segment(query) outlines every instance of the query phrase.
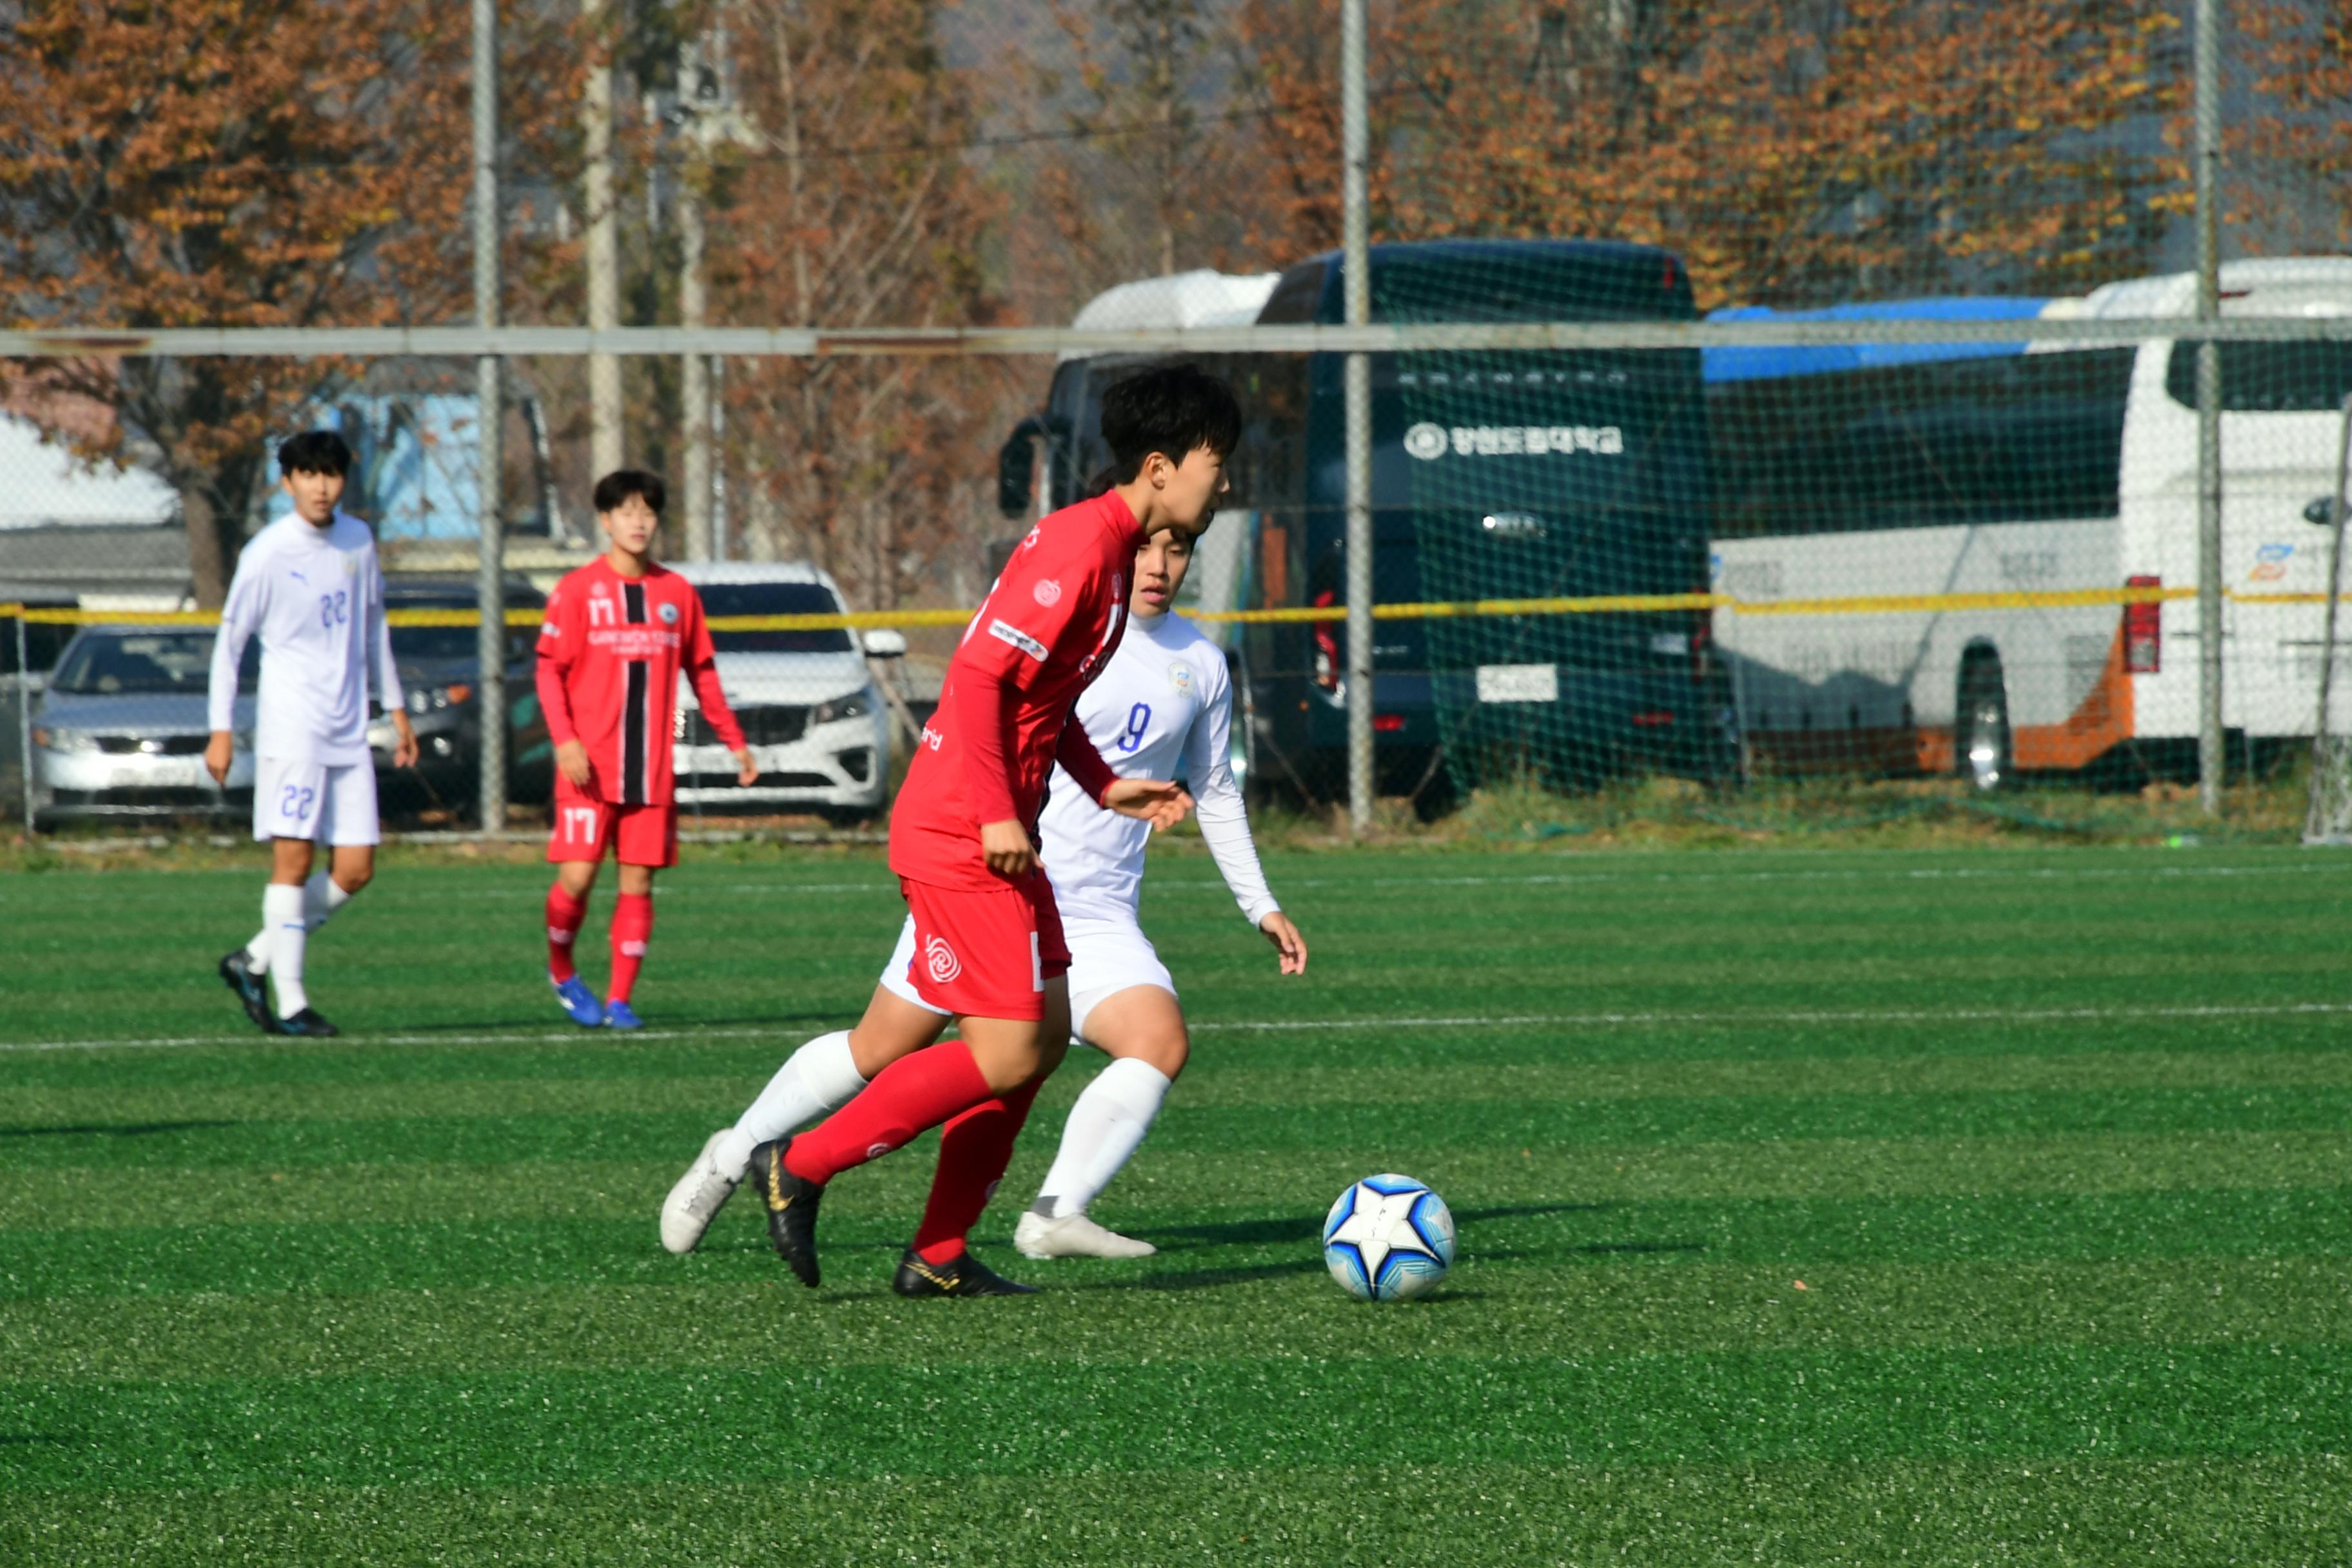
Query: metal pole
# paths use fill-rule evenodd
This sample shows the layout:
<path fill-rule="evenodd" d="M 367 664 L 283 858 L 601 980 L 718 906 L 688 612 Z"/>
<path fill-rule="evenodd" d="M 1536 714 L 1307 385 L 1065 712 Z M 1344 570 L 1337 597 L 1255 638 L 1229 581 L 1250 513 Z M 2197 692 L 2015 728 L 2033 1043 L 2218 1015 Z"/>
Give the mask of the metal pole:
<path fill-rule="evenodd" d="M 1374 533 L 1371 507 L 1371 405 L 1370 357 L 1354 352 L 1345 361 L 1346 595 L 1348 644 L 1347 712 L 1349 819 L 1353 832 L 1361 836 L 1371 827 L 1374 793 L 1373 744 L 1374 663 L 1372 607 Z M 1369 149 L 1365 0 L 1343 0 L 1341 59 L 1343 102 L 1343 270 L 1345 321 L 1360 327 L 1370 322 L 1368 174 Z"/>
<path fill-rule="evenodd" d="M 2335 484 L 2330 499 L 2330 550 L 2312 762 L 2305 839 L 2305 844 L 2328 841 L 2333 810 L 2335 763 L 2329 723 L 2342 580 L 2343 549 L 2347 516 L 2352 513 L 2352 394 L 2343 399 Z"/>
<path fill-rule="evenodd" d="M 681 410 L 685 430 L 683 467 L 685 553 L 688 561 L 712 560 L 710 389 L 709 355 L 691 351 L 681 358 Z M 681 174 L 677 202 L 681 243 L 680 324 L 692 330 L 706 325 L 705 233 L 701 190 L 702 160 L 697 156 Z"/>
<path fill-rule="evenodd" d="M 592 330 L 610 330 L 619 325 L 620 272 L 614 153 L 614 76 L 605 0 L 582 0 L 582 11 L 592 53 L 582 109 L 585 164 L 583 190 L 587 231 L 584 250 L 588 324 Z M 596 478 L 624 467 L 623 382 L 619 358 L 606 352 L 589 355 L 592 467 Z"/>
<path fill-rule="evenodd" d="M 479 816 L 486 834 L 504 829 L 506 805 L 506 720 L 501 437 L 503 433 L 502 361 L 492 354 L 477 359 L 478 573 L 478 690 L 480 769 Z M 498 175 L 498 27 L 496 0 L 472 0 L 472 122 L 474 165 L 474 287 L 476 324 L 487 328 L 499 324 L 501 295 L 501 230 Z"/>
<path fill-rule="evenodd" d="M 2221 813 L 2225 761 L 2223 721 L 2223 582 L 2220 344 L 2208 338 L 2200 342 L 2197 352 L 2198 452 L 2198 614 L 2200 649 L 2200 795 L 2202 810 L 2210 816 Z M 2208 323 L 2219 319 L 2219 192 L 2220 142 L 2219 17 L 2222 0 L 2197 0 L 2195 11 L 2194 70 L 2195 197 L 2197 212 L 2197 320 Z"/>
<path fill-rule="evenodd" d="M 15 627 L 19 708 L 20 769 L 24 808 L 24 830 L 28 841 L 36 833 L 36 805 L 35 764 L 30 712 L 32 688 L 24 607 L 19 606 Z"/>

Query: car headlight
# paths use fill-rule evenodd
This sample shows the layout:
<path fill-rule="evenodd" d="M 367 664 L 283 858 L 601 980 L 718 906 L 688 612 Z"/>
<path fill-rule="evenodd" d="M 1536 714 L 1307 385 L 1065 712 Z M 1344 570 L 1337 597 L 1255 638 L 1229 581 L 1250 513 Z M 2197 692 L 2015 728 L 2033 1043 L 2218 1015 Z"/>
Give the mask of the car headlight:
<path fill-rule="evenodd" d="M 411 713 L 420 715 L 431 710 L 444 710 L 463 703 L 471 696 L 471 684 L 460 682 L 438 688 L 415 689 L 407 694 L 406 705 Z"/>
<path fill-rule="evenodd" d="M 818 704 L 811 710 L 811 723 L 819 725 L 843 720 L 865 716 L 873 711 L 873 695 L 870 689 L 838 699 Z"/>
<path fill-rule="evenodd" d="M 30 732 L 36 747 L 61 753 L 96 752 L 99 748 L 96 737 L 85 731 L 36 725 Z"/>

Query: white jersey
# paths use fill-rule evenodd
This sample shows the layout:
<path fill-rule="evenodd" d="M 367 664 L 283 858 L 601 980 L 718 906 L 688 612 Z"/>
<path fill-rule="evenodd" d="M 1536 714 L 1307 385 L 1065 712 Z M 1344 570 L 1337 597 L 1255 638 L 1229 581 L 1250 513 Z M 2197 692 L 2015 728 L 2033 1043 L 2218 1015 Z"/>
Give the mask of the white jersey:
<path fill-rule="evenodd" d="M 384 590 L 372 531 L 361 521 L 339 511 L 324 529 L 290 513 L 266 527 L 245 546 L 237 563 L 215 643 L 209 686 L 210 729 L 232 730 L 239 664 L 247 640 L 258 634 L 263 648 L 254 749 L 257 757 L 340 766 L 369 763 L 367 692 L 372 664 L 381 703 L 389 711 L 403 703 L 385 618 Z"/>
<path fill-rule="evenodd" d="M 1171 613 L 1130 619 L 1125 638 L 1108 665 L 1079 698 L 1073 715 L 1113 771 L 1123 777 L 1187 780 L 1196 802 L 1199 827 L 1244 914 L 1254 927 L 1279 908 L 1267 888 L 1229 763 L 1232 693 L 1223 652 L 1181 616 Z M 1097 917 L 1134 921 L 1150 828 L 1147 823 L 1102 809 L 1057 764 L 1040 820 L 1041 858 L 1066 921 Z"/>

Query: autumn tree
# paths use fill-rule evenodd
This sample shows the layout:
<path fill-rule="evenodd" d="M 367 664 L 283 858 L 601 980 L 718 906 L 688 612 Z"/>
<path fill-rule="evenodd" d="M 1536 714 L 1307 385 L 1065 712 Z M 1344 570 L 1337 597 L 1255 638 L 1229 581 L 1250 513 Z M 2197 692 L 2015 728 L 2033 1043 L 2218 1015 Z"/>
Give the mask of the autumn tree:
<path fill-rule="evenodd" d="M 419 0 L 164 0 L 132 7 L 92 0 L 30 0 L 0 24 L 0 318 L 24 329 L 359 325 L 444 321 L 462 312 L 470 286 L 464 208 L 469 188 L 468 19 L 463 7 Z M 252 500 L 267 472 L 266 441 L 352 368 L 309 360 L 148 359 L 51 361 L 18 369 L 40 389 L 90 397 L 115 414 L 112 437 L 80 447 L 85 458 L 120 457 L 126 438 L 141 437 L 182 500 L 197 594 L 209 605 L 223 598 Z M 551 22 L 516 28 L 507 58 L 534 91 L 509 93 L 509 118 L 519 139 L 543 142 L 569 68 Z"/>
<path fill-rule="evenodd" d="M 2228 219 L 2243 248 L 2284 252 L 2340 252 L 2352 247 L 2352 0 L 2262 0 L 2235 11 L 2241 68 L 2252 112 L 2225 133 L 2231 175 L 2226 190 Z"/>
<path fill-rule="evenodd" d="M 1391 0 L 1372 13 L 1375 226 L 1382 237 L 1582 236 L 1654 241 L 1685 256 L 1705 305 L 1734 300 L 1805 305 L 1864 295 L 2008 288 L 2072 289 L 2144 269 L 2166 219 L 2150 202 L 2174 174 L 2133 127 L 2177 100 L 2173 16 L 2160 0 L 1596 0 L 1513 7 L 1434 0 Z M 1267 255 L 1293 254 L 1338 241 L 1337 7 L 1328 0 L 1244 0 L 1239 14 L 1269 192 L 1257 237 Z"/>
<path fill-rule="evenodd" d="M 982 247 L 998 208 L 967 160 L 976 121 L 966 80 L 945 60 L 937 39 L 938 0 L 748 0 L 732 14 L 742 110 L 761 144 L 724 170 L 713 194 L 709 250 L 716 310 L 740 321 L 834 328 L 985 324 L 994 309 L 982 280 Z M 812 558 L 840 578 L 855 601 L 878 608 L 898 604 L 971 544 L 994 437 L 1006 421 L 1007 367 L 954 359 L 828 357 L 736 362 L 725 384 L 731 466 L 752 481 L 745 527 L 755 555 Z"/>

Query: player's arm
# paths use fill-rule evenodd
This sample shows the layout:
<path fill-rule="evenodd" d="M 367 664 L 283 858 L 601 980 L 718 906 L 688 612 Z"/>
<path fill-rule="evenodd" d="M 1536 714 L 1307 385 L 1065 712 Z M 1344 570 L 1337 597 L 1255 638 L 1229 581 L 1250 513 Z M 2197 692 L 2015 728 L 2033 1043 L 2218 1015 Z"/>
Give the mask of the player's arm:
<path fill-rule="evenodd" d="M 371 659 L 374 666 L 380 705 L 390 719 L 395 733 L 394 767 L 414 768 L 420 752 L 407 712 L 389 634 L 388 616 L 380 563 L 371 552 L 366 582 L 368 626 L 366 629 Z"/>
<path fill-rule="evenodd" d="M 1255 846 L 1242 794 L 1232 776 L 1230 762 L 1232 690 L 1229 680 L 1215 679 L 1185 737 L 1186 773 L 1197 795 L 1196 821 L 1221 873 L 1244 915 L 1276 948 L 1283 974 L 1304 973 L 1308 950 L 1303 937 L 1271 894 Z"/>
<path fill-rule="evenodd" d="M 545 605 L 536 652 L 534 684 L 555 756 L 555 765 L 564 780 L 583 790 L 590 785 L 593 773 L 583 744 L 579 741 L 565 679 L 578 651 L 579 627 L 570 622 L 569 602 L 559 588 Z"/>
<path fill-rule="evenodd" d="M 698 595 L 692 598 L 691 625 L 686 641 L 688 676 L 703 714 L 738 764 L 740 787 L 750 787 L 757 782 L 759 770 L 744 735 L 727 701 L 715 662 L 716 651 L 701 610 Z"/>
<path fill-rule="evenodd" d="M 245 648 L 257 630 L 266 608 L 267 574 L 247 569 L 256 552 L 248 551 L 239 558 L 216 634 L 208 681 L 208 740 L 204 764 L 217 784 L 225 786 L 234 755 L 234 718 L 239 670 Z"/>
<path fill-rule="evenodd" d="M 1180 784 L 1161 781 L 1121 778 L 1107 764 L 1077 716 L 1075 703 L 1063 726 L 1057 742 L 1056 760 L 1090 799 L 1107 809 L 1150 823 L 1157 830 L 1164 831 L 1179 824 L 1192 806 L 1192 798 Z"/>

